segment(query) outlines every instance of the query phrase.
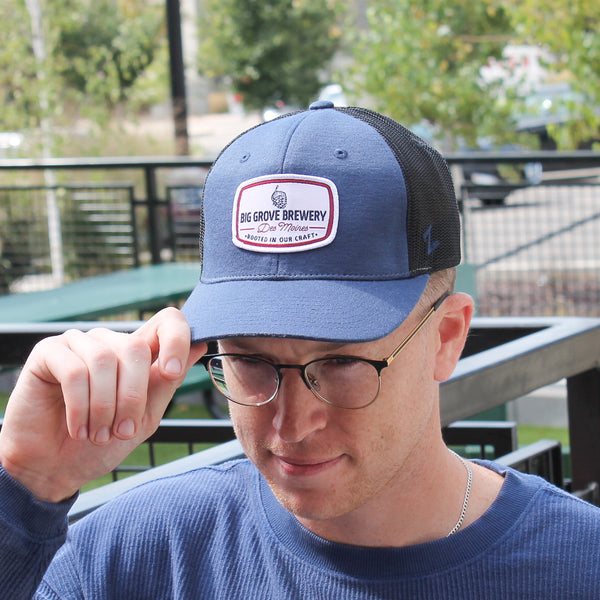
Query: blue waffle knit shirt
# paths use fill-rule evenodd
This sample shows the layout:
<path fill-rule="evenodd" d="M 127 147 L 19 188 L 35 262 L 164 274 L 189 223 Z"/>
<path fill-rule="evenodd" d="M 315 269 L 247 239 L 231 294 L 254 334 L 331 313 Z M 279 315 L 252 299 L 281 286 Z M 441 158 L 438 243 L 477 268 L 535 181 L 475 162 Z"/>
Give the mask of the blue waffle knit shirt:
<path fill-rule="evenodd" d="M 483 464 L 504 474 L 506 480 L 496 501 L 479 520 L 450 537 L 418 545 L 398 548 L 366 548 L 329 542 L 311 533 L 278 503 L 259 472 L 245 459 L 151 482 L 123 495 L 67 529 L 66 515 L 71 503 L 51 504 L 38 502 L 5 472 L 0 470 L 0 598 L 9 600 L 40 599 L 132 600 L 177 599 L 251 600 L 256 599 L 340 599 L 482 600 L 588 599 L 600 597 L 600 510 L 556 488 L 541 479 L 488 463 Z"/>

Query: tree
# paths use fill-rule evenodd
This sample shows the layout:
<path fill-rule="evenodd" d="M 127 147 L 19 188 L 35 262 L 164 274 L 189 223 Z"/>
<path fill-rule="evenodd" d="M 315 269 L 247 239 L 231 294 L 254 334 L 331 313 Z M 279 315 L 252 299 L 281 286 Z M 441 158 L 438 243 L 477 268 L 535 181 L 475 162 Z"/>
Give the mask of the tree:
<path fill-rule="evenodd" d="M 597 2 L 590 0 L 548 0 L 541 5 L 534 0 L 512 0 L 514 6 L 510 9 L 511 18 L 516 37 L 520 42 L 542 44 L 555 56 L 551 69 L 569 83 L 575 94 L 569 108 L 574 117 L 559 127 L 550 127 L 551 133 L 561 148 L 572 148 L 598 137 L 600 126 L 600 18 Z"/>
<path fill-rule="evenodd" d="M 99 122 L 120 102 L 126 99 L 133 85 L 151 63 L 159 43 L 163 16 L 155 7 L 148 8 L 142 0 L 4 0 L 0 7 L 0 97 L 3 101 L 3 112 L 0 116 L 0 127 L 8 129 L 27 129 L 29 134 L 28 155 L 33 156 L 37 151 L 46 158 L 60 152 L 61 132 L 82 113 L 95 116 Z M 46 205 L 52 273 L 57 284 L 64 282 L 64 250 L 55 184 L 55 173 L 47 169 L 43 173 L 46 187 Z M 11 234 L 0 239 L 4 264 L 11 248 Z M 15 268 L 14 260 L 9 260 L 9 269 Z M 37 136 L 39 145 L 32 140 Z"/>
<path fill-rule="evenodd" d="M 30 22 L 24 1 L 9 0 L 0 3 L 0 101 L 2 108 L 0 115 L 0 130 L 14 130 L 25 129 L 37 125 L 39 118 L 39 82 L 36 77 L 37 68 L 36 61 L 32 50 Z"/>
<path fill-rule="evenodd" d="M 495 128 L 498 118 L 508 119 L 509 110 L 497 86 L 483 87 L 479 70 L 490 56 L 500 56 L 503 47 L 510 38 L 509 16 L 496 0 L 484 0 L 474 3 L 468 0 L 432 0 L 417 3 L 410 0 L 371 0 L 367 8 L 368 27 L 354 43 L 352 81 L 355 94 L 367 93 L 373 107 L 409 125 L 417 125 L 424 120 L 443 136 L 443 145 L 450 150 L 460 141 L 472 145 L 480 135 L 495 136 L 498 131 L 506 132 L 506 126 Z"/>
<path fill-rule="evenodd" d="M 460 145 L 476 146 L 476 140 L 484 138 L 496 145 L 519 139 L 514 129 L 517 120 L 527 107 L 518 85 L 511 86 L 501 79 L 492 84 L 482 81 L 481 69 L 490 58 L 501 59 L 503 49 L 509 44 L 529 44 L 542 46 L 558 58 L 550 68 L 563 74 L 581 94 L 581 101 L 569 107 L 578 118 L 561 127 L 559 138 L 563 147 L 573 147 L 579 140 L 591 137 L 598 129 L 600 98 L 600 51 L 599 20 L 596 3 L 589 0 L 550 0 L 542 5 L 535 0 L 484 0 L 475 3 L 467 0 L 430 0 L 418 3 L 407 0 L 370 0 L 367 11 L 368 28 L 358 35 L 354 45 L 354 66 L 351 78 L 355 94 L 367 93 L 373 106 L 410 125 L 426 121 L 443 140 L 444 149 L 453 149 Z M 519 140 L 534 145 L 537 140 L 531 138 Z"/>
<path fill-rule="evenodd" d="M 160 49 L 165 45 L 164 8 L 140 0 L 36 0 L 35 4 L 41 11 L 41 30 L 44 40 L 44 60 L 40 63 L 40 54 L 33 51 L 36 36 L 26 3 L 22 0 L 4 0 L 0 5 L 0 98 L 3 108 L 0 118 L 0 130 L 36 130 L 44 119 L 50 119 L 56 127 L 71 123 L 82 113 L 94 120 L 105 122 L 110 111 L 132 98 L 136 86 L 149 70 Z M 167 93 L 167 85 L 165 81 L 163 98 Z"/>
<path fill-rule="evenodd" d="M 53 8 L 55 13 L 54 21 L 59 26 L 53 57 L 57 64 L 57 71 L 68 87 L 82 93 L 89 94 L 111 107 L 125 100 L 131 87 L 153 61 L 164 36 L 164 10 L 159 6 L 139 0 L 53 0 L 62 6 Z"/>
<path fill-rule="evenodd" d="M 329 63 L 341 40 L 341 31 L 337 25 L 345 5 L 342 0 L 206 0 L 200 23 L 199 63 L 202 74 L 212 77 L 226 77 L 230 79 L 233 90 L 242 95 L 246 108 L 257 109 L 280 101 L 305 107 L 316 95 L 321 85 L 320 73 Z"/>

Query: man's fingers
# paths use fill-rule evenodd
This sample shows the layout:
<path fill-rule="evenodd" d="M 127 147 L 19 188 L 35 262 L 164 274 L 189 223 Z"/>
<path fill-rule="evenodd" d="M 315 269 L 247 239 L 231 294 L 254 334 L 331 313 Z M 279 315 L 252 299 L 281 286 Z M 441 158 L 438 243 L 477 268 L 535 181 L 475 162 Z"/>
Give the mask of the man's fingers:
<path fill-rule="evenodd" d="M 89 372 L 85 361 L 79 356 L 66 344 L 57 338 L 49 338 L 40 342 L 31 356 L 25 369 L 30 367 L 34 375 L 33 382 L 41 381 L 42 385 L 56 386 L 56 396 L 64 403 L 67 430 L 71 438 L 78 440 L 88 440 L 89 406 Z M 25 396 L 35 401 L 39 394 L 35 385 L 30 384 L 24 392 Z M 31 409 L 38 412 L 44 408 L 34 405 Z M 27 380 L 21 378 L 18 384 L 25 385 Z"/>
<path fill-rule="evenodd" d="M 120 439 L 130 439 L 136 436 L 146 411 L 148 387 L 152 356 L 150 349 L 143 339 L 129 336 L 126 345 L 120 358 L 117 386 L 117 399 L 116 412 L 113 425 L 113 434 Z"/>
<path fill-rule="evenodd" d="M 67 428 L 70 438 L 77 440 L 88 439 L 96 445 L 108 444 L 114 437 L 124 440 L 148 434 L 158 423 L 176 388 L 181 384 L 188 370 L 206 351 L 205 343 L 190 347 L 190 331 L 184 316 L 175 309 L 167 309 L 157 314 L 131 336 L 100 328 L 84 333 L 77 330 L 71 330 L 56 338 L 43 342 L 37 354 L 42 369 L 37 369 L 46 384 L 56 385 L 64 403 Z"/>
<path fill-rule="evenodd" d="M 190 348 L 190 331 L 187 322 L 179 310 L 172 308 L 167 308 L 156 314 L 132 335 L 143 338 L 152 350 L 161 376 L 169 380 L 176 380 L 185 375 L 185 368 Z"/>
<path fill-rule="evenodd" d="M 75 439 L 88 439 L 99 446 L 109 443 L 113 435 L 121 439 L 135 438 L 146 409 L 148 384 L 152 353 L 143 339 L 103 329 L 94 329 L 87 333 L 73 330 L 65 333 L 64 338 L 69 349 L 72 353 L 73 376 L 66 378 L 62 365 L 55 365 L 53 369 L 62 386 L 69 433 Z M 88 390 L 82 390 L 84 380 Z M 87 401 L 87 420 L 84 408 Z"/>
<path fill-rule="evenodd" d="M 150 376 L 149 393 L 148 419 L 153 425 L 162 416 L 175 390 L 182 382 L 188 370 L 206 351 L 206 344 L 199 344 L 191 347 L 190 342 L 191 336 L 189 326 L 182 313 L 174 308 L 167 308 L 156 314 L 133 334 L 133 335 L 144 339 L 152 351 L 154 361 Z"/>
<path fill-rule="evenodd" d="M 178 310 L 161 311 L 135 334 L 125 334 L 103 329 L 95 329 L 86 333 L 75 330 L 41 341 L 34 349 L 26 362 L 8 403 L 0 436 L 0 461 L 9 472 L 40 499 L 54 501 L 69 497 L 84 483 L 107 472 L 156 429 L 176 387 L 182 382 L 188 369 L 206 350 L 206 344 L 190 347 L 189 326 Z"/>
<path fill-rule="evenodd" d="M 117 402 L 117 385 L 119 368 L 119 361 L 118 350 L 106 339 L 118 335 L 106 330 L 93 330 L 86 334 L 73 330 L 65 333 L 65 337 L 69 347 L 84 363 L 87 370 L 89 390 L 88 435 L 89 440 L 100 445 L 107 444 L 111 440 Z M 65 404 L 68 412 L 73 404 L 79 401 L 66 392 L 63 387 Z"/>

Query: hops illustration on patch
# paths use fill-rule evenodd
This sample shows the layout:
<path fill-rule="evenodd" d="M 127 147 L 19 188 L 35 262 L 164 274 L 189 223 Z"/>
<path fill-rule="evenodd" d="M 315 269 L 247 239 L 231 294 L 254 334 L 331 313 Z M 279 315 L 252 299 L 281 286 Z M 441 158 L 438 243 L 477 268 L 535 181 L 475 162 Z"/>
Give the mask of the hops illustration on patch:
<path fill-rule="evenodd" d="M 278 185 L 271 196 L 272 203 L 275 207 L 279 209 L 284 209 L 287 204 L 287 196 L 284 191 L 278 190 Z"/>

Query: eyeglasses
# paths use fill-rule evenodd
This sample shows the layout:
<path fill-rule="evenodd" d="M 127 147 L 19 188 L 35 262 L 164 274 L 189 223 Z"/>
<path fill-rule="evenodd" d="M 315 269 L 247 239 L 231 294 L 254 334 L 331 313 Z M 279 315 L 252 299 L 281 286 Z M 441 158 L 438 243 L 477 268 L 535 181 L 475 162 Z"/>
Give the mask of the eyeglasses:
<path fill-rule="evenodd" d="M 206 367 L 215 386 L 226 398 L 237 404 L 248 406 L 263 406 L 275 398 L 281 386 L 283 370 L 292 369 L 301 371 L 303 381 L 315 396 L 330 405 L 346 409 L 358 409 L 367 407 L 377 399 L 381 388 L 381 373 L 384 368 L 388 367 L 425 324 L 450 294 L 445 292 L 434 304 L 427 313 L 408 335 L 386 359 L 374 360 L 359 357 L 340 355 L 313 360 L 303 365 L 283 364 L 276 364 L 262 358 L 243 354 L 229 353 L 205 355 L 200 361 Z"/>

